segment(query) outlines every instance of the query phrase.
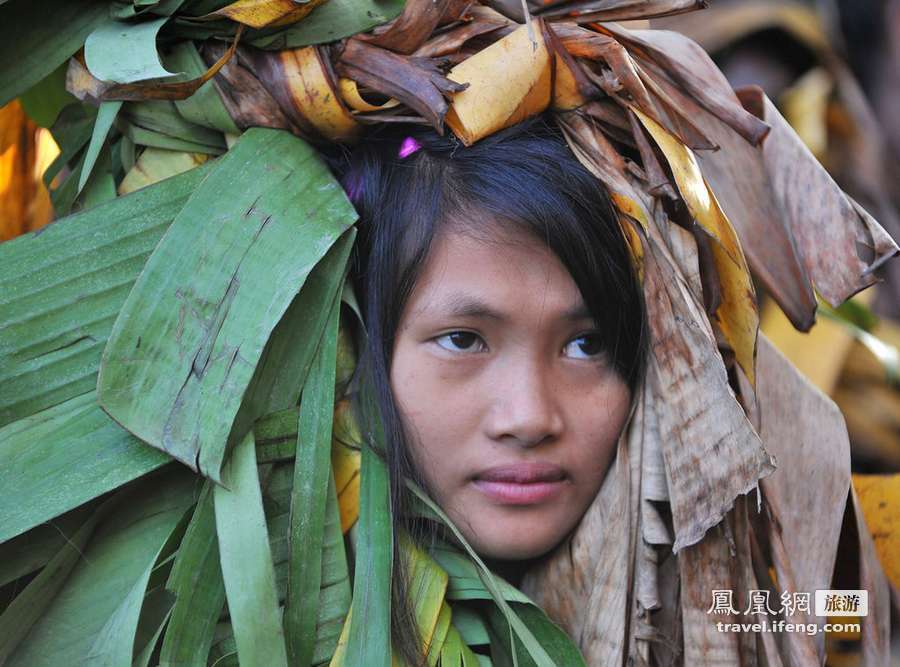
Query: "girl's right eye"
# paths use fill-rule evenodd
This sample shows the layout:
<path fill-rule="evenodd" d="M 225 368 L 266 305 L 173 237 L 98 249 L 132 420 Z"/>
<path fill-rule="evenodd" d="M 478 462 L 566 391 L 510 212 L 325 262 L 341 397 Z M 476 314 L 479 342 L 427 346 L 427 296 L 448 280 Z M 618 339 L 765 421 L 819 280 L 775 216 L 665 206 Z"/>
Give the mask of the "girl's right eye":
<path fill-rule="evenodd" d="M 446 350 L 453 352 L 466 352 L 468 353 L 482 351 L 485 347 L 483 342 L 477 334 L 467 331 L 454 331 L 435 338 L 434 341 L 441 347 Z M 480 342 L 480 347 L 477 346 Z"/>

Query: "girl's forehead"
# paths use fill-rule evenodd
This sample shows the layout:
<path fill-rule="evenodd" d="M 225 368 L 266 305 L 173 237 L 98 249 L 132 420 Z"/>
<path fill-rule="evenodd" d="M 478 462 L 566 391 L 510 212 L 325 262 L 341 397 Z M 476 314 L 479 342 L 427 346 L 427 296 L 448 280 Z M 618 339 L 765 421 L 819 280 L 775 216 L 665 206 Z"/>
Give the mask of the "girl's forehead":
<path fill-rule="evenodd" d="M 579 290 L 568 271 L 552 250 L 528 233 L 505 229 L 486 239 L 463 232 L 446 232 L 435 239 L 407 305 L 412 314 L 435 314 L 460 317 L 478 317 L 498 320 L 515 318 L 515 314 L 539 310 L 556 319 L 576 319 L 589 317 Z"/>

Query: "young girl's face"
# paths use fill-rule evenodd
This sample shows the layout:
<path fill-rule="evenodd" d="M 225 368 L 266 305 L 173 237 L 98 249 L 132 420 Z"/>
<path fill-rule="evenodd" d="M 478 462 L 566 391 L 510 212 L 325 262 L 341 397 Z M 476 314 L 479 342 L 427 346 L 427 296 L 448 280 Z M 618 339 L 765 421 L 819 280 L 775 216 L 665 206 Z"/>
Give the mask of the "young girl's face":
<path fill-rule="evenodd" d="M 488 241 L 452 231 L 438 236 L 401 317 L 393 353 L 390 384 L 403 418 L 414 460 L 441 506 L 480 555 L 501 560 L 525 559 L 541 555 L 556 545 L 573 529 L 598 492 L 628 414 L 630 397 L 628 388 L 599 347 L 596 327 L 570 274 L 551 250 L 525 233 L 500 230 Z"/>

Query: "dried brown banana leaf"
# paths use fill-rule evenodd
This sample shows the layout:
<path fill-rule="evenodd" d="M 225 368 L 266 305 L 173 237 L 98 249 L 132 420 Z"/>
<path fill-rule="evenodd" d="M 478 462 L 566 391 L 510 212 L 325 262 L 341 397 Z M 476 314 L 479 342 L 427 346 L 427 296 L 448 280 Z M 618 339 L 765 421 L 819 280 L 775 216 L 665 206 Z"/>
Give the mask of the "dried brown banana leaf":
<path fill-rule="evenodd" d="M 762 157 L 768 176 L 773 198 L 797 244 L 797 248 L 816 289 L 829 304 L 836 306 L 876 281 L 872 271 L 898 252 L 898 247 L 875 220 L 843 192 L 802 143 L 771 102 L 755 87 L 738 92 L 742 102 L 773 128 L 762 148 Z M 870 258 L 860 258 L 857 242 L 869 250 Z"/>
<path fill-rule="evenodd" d="M 227 63 L 212 80 L 229 114 L 236 124 L 242 129 L 254 126 L 293 130 L 293 125 L 274 98 L 253 73 L 245 53 L 248 47 L 241 47 L 234 58 Z M 208 62 L 219 58 L 226 47 L 216 42 L 208 42 L 201 49 L 201 53 Z"/>
<path fill-rule="evenodd" d="M 646 231 L 650 215 L 638 191 L 626 175 L 627 168 L 625 160 L 616 150 L 605 136 L 598 124 L 581 109 L 575 112 L 559 115 L 558 120 L 571 149 L 585 167 L 606 185 L 617 208 L 623 213 L 638 221 Z"/>
<path fill-rule="evenodd" d="M 470 40 L 481 35 L 498 31 L 504 29 L 510 32 L 515 29 L 516 25 L 504 16 L 489 8 L 479 5 L 474 5 L 467 13 L 468 20 L 453 28 L 436 34 L 423 43 L 412 54 L 419 57 L 435 57 L 448 56 L 457 51 Z M 504 33 L 498 33 L 499 37 Z"/>
<path fill-rule="evenodd" d="M 751 384 L 755 384 L 755 348 L 759 319 L 754 290 L 747 263 L 735 230 L 721 209 L 714 194 L 709 188 L 691 151 L 647 116 L 636 110 L 638 116 L 666 157 L 681 195 L 694 219 L 716 242 L 710 246 L 721 292 L 721 301 L 715 311 L 715 321 L 736 356 L 737 362 L 750 380 Z"/>
<path fill-rule="evenodd" d="M 655 18 L 688 12 L 703 8 L 707 5 L 707 0 L 585 0 L 581 2 L 555 2 L 547 3 L 551 8 L 545 11 L 538 11 L 536 7 L 534 12 L 546 17 L 566 16 L 573 17 L 581 23 L 592 21 L 618 21 Z"/>
<path fill-rule="evenodd" d="M 305 136 L 312 138 L 322 138 L 332 141 L 349 141 L 357 136 L 361 128 L 343 102 L 326 52 L 322 47 L 312 46 L 274 52 L 251 49 L 246 50 L 246 56 L 255 75 L 278 103 L 284 113 Z"/>
<path fill-rule="evenodd" d="M 452 0 L 408 0 L 401 15 L 380 29 L 376 29 L 370 34 L 360 34 L 357 39 L 389 50 L 408 55 L 417 50 L 431 35 L 442 19 L 446 22 L 456 21 L 466 6 Z M 448 10 L 456 15 L 448 15 Z"/>
<path fill-rule="evenodd" d="M 535 20 L 534 43 L 529 36 L 528 26 L 523 26 L 453 68 L 448 75 L 451 80 L 468 85 L 467 89 L 455 95 L 446 118 L 447 124 L 465 145 L 470 145 L 482 138 L 543 111 L 550 105 L 552 93 L 552 60 L 541 20 Z"/>
<path fill-rule="evenodd" d="M 442 74 L 435 59 L 409 57 L 397 54 L 354 38 L 347 41 L 336 67 L 338 73 L 390 98 L 395 98 L 417 112 L 442 134 L 444 118 L 448 109 L 446 97 L 465 89 L 468 85 L 455 82 Z"/>
<path fill-rule="evenodd" d="M 676 32 L 657 30 L 639 30 L 631 31 L 614 24 L 597 25 L 601 30 L 614 37 L 630 51 L 642 56 L 663 69 L 668 76 L 707 109 L 733 128 L 753 144 L 759 144 L 769 131 L 769 126 L 759 118 L 748 112 L 735 100 L 727 81 L 706 52 L 695 43 Z"/>

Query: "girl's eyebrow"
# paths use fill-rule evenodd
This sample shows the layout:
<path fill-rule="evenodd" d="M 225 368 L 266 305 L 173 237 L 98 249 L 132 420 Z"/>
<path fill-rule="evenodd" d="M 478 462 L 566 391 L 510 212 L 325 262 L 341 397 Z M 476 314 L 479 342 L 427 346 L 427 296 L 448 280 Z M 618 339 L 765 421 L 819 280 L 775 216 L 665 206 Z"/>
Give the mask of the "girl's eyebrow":
<path fill-rule="evenodd" d="M 493 308 L 488 304 L 470 295 L 462 293 L 452 293 L 436 305 L 436 310 L 446 315 L 453 317 L 495 320 L 502 323 L 509 319 L 508 315 Z M 559 319 L 569 321 L 575 321 L 593 318 L 584 303 L 580 302 L 560 314 Z"/>

